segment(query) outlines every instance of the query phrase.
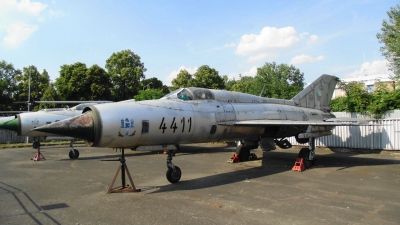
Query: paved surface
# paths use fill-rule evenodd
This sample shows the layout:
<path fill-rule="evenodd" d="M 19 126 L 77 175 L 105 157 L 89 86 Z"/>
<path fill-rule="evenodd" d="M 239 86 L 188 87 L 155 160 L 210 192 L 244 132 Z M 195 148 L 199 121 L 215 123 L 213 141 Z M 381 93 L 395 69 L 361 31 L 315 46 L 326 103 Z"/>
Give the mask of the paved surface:
<path fill-rule="evenodd" d="M 119 162 L 107 162 L 99 160 L 119 158 L 119 153 L 109 149 L 100 149 L 77 146 L 81 157 L 77 160 L 69 160 L 67 146 L 42 147 L 42 152 L 47 160 L 36 162 L 30 160 L 35 154 L 35 150 L 28 148 L 0 149 L 0 224 L 204 224 L 380 224 L 400 224 L 400 153 L 390 152 L 372 154 L 338 153 L 327 150 L 318 149 L 317 154 L 320 165 L 313 169 L 302 172 L 291 172 L 299 149 L 281 150 L 266 153 L 263 160 L 234 164 L 227 163 L 235 148 L 219 145 L 202 144 L 204 145 L 185 145 L 173 161 L 183 172 L 181 181 L 176 184 L 169 184 L 165 177 L 166 167 L 166 156 L 159 152 L 135 152 L 127 150 L 127 164 L 137 187 L 143 190 L 139 193 L 105 194 L 117 170 Z M 262 156 L 262 151 L 255 151 L 258 156 Z M 118 178 L 117 183 L 122 184 Z"/>

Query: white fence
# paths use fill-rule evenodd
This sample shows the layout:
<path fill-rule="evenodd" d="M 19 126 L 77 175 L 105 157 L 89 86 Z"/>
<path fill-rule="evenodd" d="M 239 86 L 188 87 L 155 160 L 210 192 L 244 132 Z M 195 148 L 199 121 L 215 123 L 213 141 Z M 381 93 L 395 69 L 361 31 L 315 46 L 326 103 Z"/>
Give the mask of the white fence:
<path fill-rule="evenodd" d="M 332 135 L 328 136 L 321 137 L 316 139 L 316 146 L 331 147 L 354 148 L 371 149 L 394 150 L 400 150 L 399 136 L 400 134 L 400 119 L 384 119 L 382 120 L 376 120 L 370 121 L 370 124 L 379 124 L 379 126 L 338 126 L 333 130 Z M 294 137 L 292 137 L 287 139 L 294 145 L 302 145 L 297 143 Z"/>
<path fill-rule="evenodd" d="M 24 136 L 18 136 L 16 132 L 0 129 L 0 144 L 11 143 L 22 143 L 26 142 L 26 137 Z M 31 141 L 31 138 L 30 139 Z"/>

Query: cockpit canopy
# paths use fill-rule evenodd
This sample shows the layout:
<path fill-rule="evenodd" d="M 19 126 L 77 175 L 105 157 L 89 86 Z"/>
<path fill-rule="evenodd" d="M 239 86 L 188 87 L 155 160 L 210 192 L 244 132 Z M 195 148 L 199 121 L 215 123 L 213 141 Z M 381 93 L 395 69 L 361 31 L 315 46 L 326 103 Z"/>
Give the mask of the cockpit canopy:
<path fill-rule="evenodd" d="M 230 91 L 222 90 L 209 89 L 203 88 L 190 87 L 186 88 L 181 88 L 174 91 L 166 95 L 160 99 L 182 100 L 186 101 L 195 100 L 214 100 L 223 102 L 246 103 L 269 103 L 276 104 L 295 105 L 293 100 L 276 99 L 270 98 L 265 98 L 245 93 L 234 92 Z"/>
<path fill-rule="evenodd" d="M 188 87 L 190 88 L 184 88 L 178 89 L 170 93 L 162 98 L 163 99 L 167 99 L 167 98 L 171 99 L 175 99 L 177 98 L 183 100 L 212 100 L 216 99 L 212 91 L 208 89 L 202 88 Z"/>

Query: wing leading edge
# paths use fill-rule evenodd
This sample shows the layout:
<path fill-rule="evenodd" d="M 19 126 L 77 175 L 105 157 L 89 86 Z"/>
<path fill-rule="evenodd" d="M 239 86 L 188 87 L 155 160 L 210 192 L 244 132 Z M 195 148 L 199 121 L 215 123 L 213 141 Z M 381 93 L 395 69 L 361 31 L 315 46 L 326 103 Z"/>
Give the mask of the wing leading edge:
<path fill-rule="evenodd" d="M 370 125 L 372 126 L 374 124 L 369 124 L 368 121 L 361 119 L 356 119 L 346 118 L 342 119 L 338 118 L 331 118 L 333 119 L 328 119 L 324 121 L 305 121 L 283 120 L 255 120 L 235 121 L 219 123 L 219 125 L 225 125 L 248 126 L 258 126 L 279 125 L 286 126 L 297 125 L 301 125 L 324 126 L 366 126 Z"/>

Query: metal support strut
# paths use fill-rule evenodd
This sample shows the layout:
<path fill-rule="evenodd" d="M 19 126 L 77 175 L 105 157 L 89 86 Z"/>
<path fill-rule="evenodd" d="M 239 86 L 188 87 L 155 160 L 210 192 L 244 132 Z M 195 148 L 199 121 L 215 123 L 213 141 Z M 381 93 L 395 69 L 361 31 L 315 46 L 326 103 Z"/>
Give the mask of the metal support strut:
<path fill-rule="evenodd" d="M 310 149 L 308 160 L 313 161 L 315 160 L 315 139 L 314 137 L 310 137 L 309 140 L 309 151 Z"/>
<path fill-rule="evenodd" d="M 172 157 L 175 156 L 175 151 L 171 150 L 168 150 L 167 153 L 167 167 L 173 169 L 174 171 L 175 167 L 175 166 L 172 162 Z"/>
<path fill-rule="evenodd" d="M 114 193 L 136 192 L 141 192 L 141 189 L 136 189 L 130 174 L 127 166 L 126 163 L 124 152 L 124 148 L 122 148 L 122 150 L 121 157 L 117 160 L 102 160 L 105 161 L 120 161 L 120 164 L 109 188 L 108 189 L 107 194 Z M 123 186 L 113 187 L 117 177 L 120 171 L 121 171 L 121 177 L 122 185 Z M 127 185 L 126 182 L 125 176 L 125 172 L 126 172 L 130 181 L 131 186 Z"/>

